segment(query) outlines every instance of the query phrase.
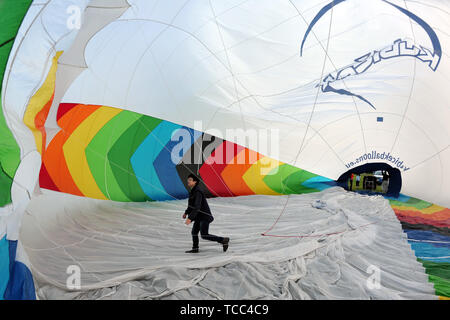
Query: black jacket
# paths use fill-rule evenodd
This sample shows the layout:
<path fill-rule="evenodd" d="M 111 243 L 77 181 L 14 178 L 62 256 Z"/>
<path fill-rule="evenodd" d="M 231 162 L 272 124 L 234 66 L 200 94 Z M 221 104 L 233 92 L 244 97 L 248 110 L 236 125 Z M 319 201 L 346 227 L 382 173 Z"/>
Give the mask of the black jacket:
<path fill-rule="evenodd" d="M 211 222 L 214 220 L 212 215 L 204 193 L 200 186 L 196 185 L 191 190 L 189 194 L 188 207 L 185 212 L 188 216 L 191 221 L 200 220 L 205 220 Z"/>

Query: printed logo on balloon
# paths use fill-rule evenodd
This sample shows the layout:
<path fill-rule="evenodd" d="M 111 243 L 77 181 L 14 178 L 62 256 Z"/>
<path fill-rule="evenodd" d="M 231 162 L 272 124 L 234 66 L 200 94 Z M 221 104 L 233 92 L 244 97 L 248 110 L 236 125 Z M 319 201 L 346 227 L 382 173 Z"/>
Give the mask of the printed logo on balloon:
<path fill-rule="evenodd" d="M 397 9 L 421 26 L 428 35 L 433 46 L 432 50 L 421 45 L 418 46 L 408 39 L 397 39 L 391 44 L 380 50 L 374 50 L 355 59 L 353 63 L 328 74 L 316 86 L 320 86 L 323 93 L 330 92 L 342 95 L 346 95 L 355 97 L 370 105 L 373 109 L 377 108 L 368 100 L 360 95 L 356 94 L 344 89 L 338 89 L 331 85 L 350 76 L 362 74 L 372 66 L 388 59 L 407 56 L 416 58 L 429 66 L 432 71 L 436 71 L 441 60 L 442 52 L 440 42 L 434 30 L 422 19 L 413 13 L 386 0 L 381 0 Z M 327 12 L 340 3 L 347 0 L 336 0 L 328 4 L 321 9 L 314 18 L 308 27 L 301 43 L 300 56 L 303 54 L 303 47 L 307 38 L 313 27 Z"/>

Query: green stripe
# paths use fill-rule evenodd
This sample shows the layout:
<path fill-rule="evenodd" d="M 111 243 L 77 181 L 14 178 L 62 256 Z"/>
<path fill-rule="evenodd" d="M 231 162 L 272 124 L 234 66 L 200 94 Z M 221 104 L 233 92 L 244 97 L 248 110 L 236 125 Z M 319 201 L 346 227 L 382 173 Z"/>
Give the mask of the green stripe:
<path fill-rule="evenodd" d="M 14 37 L 10 39 L 5 41 L 6 42 L 1 43 L 0 46 L 1 47 L 2 47 L 13 42 L 15 38 L 16 37 Z"/>
<path fill-rule="evenodd" d="M 122 111 L 113 118 L 99 131 L 86 148 L 86 156 L 91 172 L 101 191 L 111 200 L 129 202 L 131 200 L 121 189 L 114 175 L 113 170 L 107 156 L 110 150 L 126 130 L 135 123 L 138 119 L 135 113 L 128 111 Z"/>
<path fill-rule="evenodd" d="M 0 90 L 1 93 L 4 74 L 13 43 L 23 19 L 31 4 L 32 0 L 0 0 Z M 0 95 L 0 164 L 1 168 L 0 173 L 0 207 L 12 202 L 10 193 L 12 182 L 11 176 L 13 178 L 20 162 L 20 149 L 11 132 L 7 126 L 3 112 L 1 101 L 2 97 Z"/>
<path fill-rule="evenodd" d="M 11 203 L 11 194 L 9 190 L 10 190 L 12 184 L 12 180 L 13 180 L 2 168 L 0 162 L 0 204 L 6 204 Z"/>
<path fill-rule="evenodd" d="M 267 186 L 276 192 L 282 194 L 288 194 L 297 193 L 292 189 L 291 189 L 285 184 L 284 180 L 291 175 L 297 172 L 302 170 L 288 164 L 282 164 L 276 168 L 272 169 L 269 174 L 264 177 L 263 180 Z"/>
<path fill-rule="evenodd" d="M 10 177 L 14 177 L 16 171 L 20 161 L 20 149 L 13 135 L 8 127 L 4 115 L 3 108 L 0 113 L 0 162 L 3 169 Z M 10 43 L 0 48 L 0 52 L 1 76 L 2 81 L 3 79 L 3 74 L 10 51 L 13 44 L 14 43 Z M 9 193 L 10 188 L 2 189 L 2 191 L 7 189 Z M 2 104 L 0 99 L 0 108 L 2 108 Z M 0 206 L 4 205 L 4 203 L 0 203 Z M 1 83 L 0 85 L 0 91 L 1 89 Z"/>
<path fill-rule="evenodd" d="M 296 194 L 309 193 L 321 191 L 317 189 L 304 186 L 301 184 L 309 179 L 317 176 L 317 175 L 293 166 L 288 164 L 284 164 L 274 169 L 268 175 L 264 177 L 263 181 L 273 190 L 279 193 L 284 194 Z M 278 172 L 275 171 L 278 169 Z"/>
<path fill-rule="evenodd" d="M 417 209 L 422 210 L 427 208 L 433 205 L 432 203 L 428 202 L 419 199 L 413 198 L 411 198 L 407 200 L 409 201 L 403 202 L 395 200 L 390 200 L 390 204 L 392 205 L 399 206 L 404 206 L 413 207 Z"/>
<path fill-rule="evenodd" d="M 450 297 L 450 263 L 442 262 L 434 262 L 421 259 L 417 260 L 422 263 L 426 270 L 426 272 L 429 276 L 429 280 L 434 284 L 436 295 Z"/>
<path fill-rule="evenodd" d="M 108 158 L 115 178 L 123 193 L 132 201 L 136 202 L 152 200 L 143 191 L 136 177 L 131 164 L 131 157 L 139 146 L 148 135 L 162 120 L 154 118 L 148 116 L 144 116 L 134 113 L 134 115 L 138 120 L 125 131 L 112 147 L 108 153 Z"/>
<path fill-rule="evenodd" d="M 429 275 L 429 281 L 433 283 L 435 289 L 436 295 L 440 296 L 449 297 L 450 299 L 450 281 L 448 280 L 443 279 L 437 276 L 431 275 Z"/>
<path fill-rule="evenodd" d="M 294 192 L 299 194 L 304 193 L 309 193 L 321 191 L 319 190 L 314 188 L 310 188 L 303 185 L 302 186 L 303 183 L 311 178 L 318 176 L 305 170 L 301 170 L 296 172 L 295 172 L 289 176 L 283 181 L 287 187 L 288 187 L 293 190 L 294 190 Z"/>

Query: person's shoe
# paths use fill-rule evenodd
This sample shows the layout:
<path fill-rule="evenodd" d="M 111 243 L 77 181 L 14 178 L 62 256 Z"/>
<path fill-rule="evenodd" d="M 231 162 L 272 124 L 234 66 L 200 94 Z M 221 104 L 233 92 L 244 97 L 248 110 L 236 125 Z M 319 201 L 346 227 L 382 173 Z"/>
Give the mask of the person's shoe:
<path fill-rule="evenodd" d="M 193 248 L 192 250 L 186 251 L 184 252 L 187 253 L 198 253 L 199 251 L 199 249 L 197 248 Z"/>
<path fill-rule="evenodd" d="M 230 238 L 226 237 L 225 237 L 222 243 L 223 245 L 223 251 L 226 252 L 228 248 L 229 244 L 229 242 Z"/>

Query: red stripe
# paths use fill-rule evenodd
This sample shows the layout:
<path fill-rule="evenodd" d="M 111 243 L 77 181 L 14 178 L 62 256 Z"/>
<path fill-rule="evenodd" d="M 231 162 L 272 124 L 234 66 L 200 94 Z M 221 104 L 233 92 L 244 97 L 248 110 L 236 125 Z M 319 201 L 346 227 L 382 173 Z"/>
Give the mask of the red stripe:
<path fill-rule="evenodd" d="M 71 103 L 61 103 L 58 108 L 57 115 L 57 123 L 61 117 L 62 117 L 69 111 L 74 107 L 78 105 L 79 104 Z"/>
<path fill-rule="evenodd" d="M 216 148 L 202 166 L 199 171 L 199 173 L 206 186 L 208 186 L 210 192 L 214 195 L 220 197 L 235 196 L 231 190 L 227 186 L 221 175 L 222 172 L 230 161 L 233 160 L 234 156 L 236 155 L 237 145 L 231 142 L 225 141 Z M 215 189 L 211 189 L 212 186 Z"/>
<path fill-rule="evenodd" d="M 394 210 L 398 219 L 403 222 L 405 222 L 411 224 L 418 224 L 429 225 L 442 228 L 449 228 L 450 224 L 450 219 L 442 221 L 435 221 L 428 219 L 427 219 L 420 217 L 413 217 L 405 215 L 399 213 Z"/>
<path fill-rule="evenodd" d="M 42 163 L 39 175 L 39 184 L 41 188 L 49 189 L 50 190 L 59 191 L 58 187 L 56 186 L 48 173 L 48 172 L 45 166 L 45 163 Z"/>

